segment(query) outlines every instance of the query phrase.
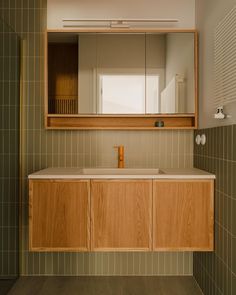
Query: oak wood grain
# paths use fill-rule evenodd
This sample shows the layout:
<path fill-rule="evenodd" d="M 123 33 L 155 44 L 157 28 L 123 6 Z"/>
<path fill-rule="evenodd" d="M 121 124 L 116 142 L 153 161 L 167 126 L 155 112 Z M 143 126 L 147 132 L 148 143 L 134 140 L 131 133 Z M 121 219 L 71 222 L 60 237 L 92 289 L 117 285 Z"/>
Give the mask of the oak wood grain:
<path fill-rule="evenodd" d="M 213 211 L 214 205 L 214 195 L 213 191 L 214 185 L 214 180 L 195 180 L 191 181 L 177 180 L 155 180 L 153 183 L 153 249 L 157 251 L 212 251 L 213 249 L 213 225 L 214 215 Z"/>
<path fill-rule="evenodd" d="M 96 251 L 127 251 L 131 250 L 136 251 L 146 251 L 151 250 L 152 212 L 152 180 L 140 180 L 136 181 L 132 180 L 91 180 L 91 223 L 91 250 Z"/>
<path fill-rule="evenodd" d="M 29 238 L 29 245 L 30 251 L 88 251 L 90 247 L 90 189 L 89 180 L 29 180 Z"/>

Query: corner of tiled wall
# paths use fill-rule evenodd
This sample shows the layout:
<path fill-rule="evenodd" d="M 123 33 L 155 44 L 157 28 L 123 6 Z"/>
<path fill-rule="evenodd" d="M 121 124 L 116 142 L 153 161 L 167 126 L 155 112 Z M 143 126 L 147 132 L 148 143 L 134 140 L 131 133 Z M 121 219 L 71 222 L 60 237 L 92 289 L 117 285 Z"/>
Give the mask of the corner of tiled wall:
<path fill-rule="evenodd" d="M 19 96 L 20 44 L 18 36 L 7 23 L 0 13 L 0 137 L 1 141 L 0 148 L 0 263 L 0 278 L 14 278 L 18 276 L 19 272 L 19 211 L 19 126 Z M 2 2 L 0 8 L 2 8 Z"/>
<path fill-rule="evenodd" d="M 205 295 L 211 294 L 218 295 L 232 295 L 236 294 L 236 125 L 204 129 L 195 131 L 195 135 L 200 134 L 206 134 L 207 141 L 205 146 L 200 146 L 194 145 L 194 166 L 198 168 L 203 169 L 216 175 L 215 188 L 215 251 L 212 253 L 194 253 L 194 275 L 198 283 L 202 289 Z"/>

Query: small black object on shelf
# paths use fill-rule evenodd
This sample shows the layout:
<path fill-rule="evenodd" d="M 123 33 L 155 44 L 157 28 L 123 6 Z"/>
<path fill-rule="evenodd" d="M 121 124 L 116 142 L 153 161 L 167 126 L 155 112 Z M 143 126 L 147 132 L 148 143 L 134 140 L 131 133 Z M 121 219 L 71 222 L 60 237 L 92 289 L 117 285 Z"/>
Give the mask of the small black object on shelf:
<path fill-rule="evenodd" d="M 164 121 L 156 121 L 155 123 L 155 127 L 164 127 Z"/>

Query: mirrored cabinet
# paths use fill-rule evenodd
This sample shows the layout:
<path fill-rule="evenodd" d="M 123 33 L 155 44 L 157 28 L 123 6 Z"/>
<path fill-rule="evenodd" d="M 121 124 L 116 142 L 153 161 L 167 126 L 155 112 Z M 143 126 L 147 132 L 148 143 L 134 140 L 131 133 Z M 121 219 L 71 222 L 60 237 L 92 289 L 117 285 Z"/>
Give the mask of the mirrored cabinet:
<path fill-rule="evenodd" d="M 156 129 L 165 128 L 173 129 L 177 128 L 190 129 L 197 127 L 197 98 L 198 94 L 197 79 L 198 72 L 197 39 L 197 32 L 193 30 L 162 31 L 158 30 L 147 31 L 143 30 L 136 31 L 128 29 L 118 30 L 113 29 L 96 31 L 81 29 L 74 31 L 47 31 L 46 36 L 45 49 L 46 59 L 45 72 L 46 76 L 45 103 L 45 120 L 46 128 L 57 129 Z"/>

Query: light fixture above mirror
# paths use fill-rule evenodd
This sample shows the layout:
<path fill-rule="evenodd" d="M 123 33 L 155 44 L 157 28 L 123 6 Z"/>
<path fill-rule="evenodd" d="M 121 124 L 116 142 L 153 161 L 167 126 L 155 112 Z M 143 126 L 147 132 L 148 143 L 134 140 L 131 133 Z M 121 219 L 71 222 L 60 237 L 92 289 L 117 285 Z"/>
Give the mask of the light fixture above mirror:
<path fill-rule="evenodd" d="M 173 23 L 177 23 L 180 21 L 177 19 L 135 19 L 133 18 L 131 19 L 115 18 L 113 19 L 64 19 L 62 20 L 64 29 L 65 28 L 72 28 L 91 27 L 96 28 L 100 27 L 121 28 L 134 28 L 142 26 L 143 27 L 154 27 L 158 24 L 169 23 L 167 24 Z"/>

